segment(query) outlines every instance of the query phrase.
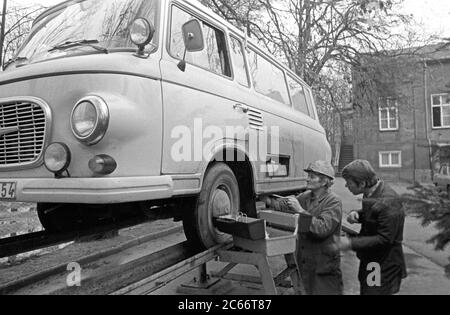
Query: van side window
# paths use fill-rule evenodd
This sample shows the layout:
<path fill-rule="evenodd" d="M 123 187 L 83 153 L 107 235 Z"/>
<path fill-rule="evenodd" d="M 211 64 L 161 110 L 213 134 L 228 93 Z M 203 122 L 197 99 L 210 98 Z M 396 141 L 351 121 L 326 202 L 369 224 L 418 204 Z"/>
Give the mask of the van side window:
<path fill-rule="evenodd" d="M 249 87 L 249 81 L 247 73 L 244 55 L 244 50 L 241 42 L 235 37 L 231 37 L 231 54 L 233 59 L 234 69 L 235 78 L 238 83 L 244 86 Z"/>
<path fill-rule="evenodd" d="M 310 113 L 306 99 L 305 87 L 292 77 L 293 76 L 288 75 L 288 81 L 289 89 L 294 107 L 294 109 L 303 113 L 307 115 L 308 116 L 310 116 Z"/>
<path fill-rule="evenodd" d="M 306 97 L 310 114 L 310 117 L 315 120 L 317 120 L 317 117 L 315 113 L 315 104 L 313 96 L 311 91 L 308 87 L 308 89 L 305 89 L 306 95 Z"/>
<path fill-rule="evenodd" d="M 256 91 L 273 99 L 286 105 L 290 106 L 290 102 L 284 74 L 282 70 L 269 62 L 269 61 L 252 50 L 250 50 L 249 57 L 249 64 L 254 86 Z"/>
<path fill-rule="evenodd" d="M 205 43 L 205 49 L 200 52 L 187 52 L 186 57 L 186 61 L 190 63 L 206 69 L 215 73 L 231 77 L 230 63 L 227 51 L 227 47 L 225 38 L 225 34 L 221 31 L 208 24 L 201 22 L 203 26 L 203 32 Z M 171 30 L 170 39 L 170 54 L 178 59 L 182 59 L 184 54 L 185 48 L 182 32 L 182 27 L 184 23 L 197 18 L 173 5 L 172 10 Z"/>

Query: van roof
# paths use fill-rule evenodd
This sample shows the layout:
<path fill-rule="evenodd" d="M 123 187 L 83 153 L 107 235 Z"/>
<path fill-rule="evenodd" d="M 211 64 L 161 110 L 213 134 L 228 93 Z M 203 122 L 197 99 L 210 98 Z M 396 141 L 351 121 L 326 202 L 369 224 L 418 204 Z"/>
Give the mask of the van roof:
<path fill-rule="evenodd" d="M 220 24 L 225 26 L 229 30 L 243 38 L 246 38 L 245 32 L 236 27 L 217 14 L 212 10 L 203 5 L 197 0 L 172 0 L 175 2 L 183 3 L 195 8 L 197 10 L 203 14 L 214 20 Z M 303 79 L 297 76 L 297 74 L 282 63 L 281 63 L 272 55 L 266 52 L 264 48 L 261 45 L 251 38 L 247 37 L 247 41 L 249 43 L 272 62 L 285 70 L 290 74 L 294 76 L 302 81 L 302 83 L 306 84 Z M 86 0 L 66 0 L 46 10 L 37 17 L 33 22 L 33 26 L 38 22 L 48 15 L 65 7 L 70 3 L 76 3 L 81 2 Z M 171 0 L 161 0 L 161 2 L 167 2 Z"/>

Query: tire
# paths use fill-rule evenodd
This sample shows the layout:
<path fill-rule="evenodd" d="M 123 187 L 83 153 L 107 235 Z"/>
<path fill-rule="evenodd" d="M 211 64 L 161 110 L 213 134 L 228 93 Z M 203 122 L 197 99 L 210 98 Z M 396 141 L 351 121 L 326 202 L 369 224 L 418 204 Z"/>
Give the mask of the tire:
<path fill-rule="evenodd" d="M 240 200 L 239 184 L 232 170 L 225 163 L 218 163 L 211 166 L 205 176 L 201 192 L 196 201 L 195 205 L 191 211 L 185 211 L 183 222 L 184 230 L 187 238 L 192 247 L 200 249 L 208 249 L 218 244 L 224 243 L 230 239 L 230 235 L 222 233 L 214 227 L 212 218 L 230 214 L 235 214 L 239 212 Z"/>
<path fill-rule="evenodd" d="M 86 223 L 80 210 L 80 206 L 73 204 L 49 204 L 39 203 L 37 206 L 37 211 L 39 219 L 46 232 L 53 233 L 58 233 L 75 231 L 83 228 Z"/>
<path fill-rule="evenodd" d="M 40 222 L 46 231 L 52 233 L 60 233 L 86 230 L 106 224 L 110 224 L 127 220 L 128 218 L 138 216 L 142 210 L 139 204 L 96 205 L 70 204 L 57 204 L 39 203 L 37 206 L 37 211 Z"/>
<path fill-rule="evenodd" d="M 449 200 L 450 198 L 450 185 L 448 185 L 447 188 L 447 194 Z"/>

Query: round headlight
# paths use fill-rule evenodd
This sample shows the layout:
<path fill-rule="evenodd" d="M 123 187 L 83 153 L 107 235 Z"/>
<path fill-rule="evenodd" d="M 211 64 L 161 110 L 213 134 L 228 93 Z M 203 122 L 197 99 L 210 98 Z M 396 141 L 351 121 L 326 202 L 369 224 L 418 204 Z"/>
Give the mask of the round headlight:
<path fill-rule="evenodd" d="M 69 148 L 65 144 L 61 143 L 51 143 L 47 148 L 45 152 L 44 158 L 44 162 L 47 169 L 51 172 L 56 174 L 60 174 L 65 171 L 66 171 L 70 164 L 71 160 L 71 153 Z"/>
<path fill-rule="evenodd" d="M 104 136 L 107 130 L 109 123 L 109 110 L 105 101 L 99 97 L 95 96 L 89 96 L 79 101 L 75 106 L 72 112 L 71 120 L 72 130 L 76 138 L 83 143 L 90 145 L 97 144 Z"/>
<path fill-rule="evenodd" d="M 143 47 L 149 44 L 153 38 L 155 31 L 155 29 L 153 25 L 147 20 L 143 18 L 137 18 L 133 23 L 130 29 L 130 34 L 132 42 L 136 45 L 140 47 Z"/>
<path fill-rule="evenodd" d="M 97 121 L 97 112 L 94 105 L 88 101 L 84 101 L 79 104 L 75 109 L 72 117 L 73 123 L 73 127 L 76 134 L 81 137 L 86 137 L 90 135 L 94 131 Z"/>

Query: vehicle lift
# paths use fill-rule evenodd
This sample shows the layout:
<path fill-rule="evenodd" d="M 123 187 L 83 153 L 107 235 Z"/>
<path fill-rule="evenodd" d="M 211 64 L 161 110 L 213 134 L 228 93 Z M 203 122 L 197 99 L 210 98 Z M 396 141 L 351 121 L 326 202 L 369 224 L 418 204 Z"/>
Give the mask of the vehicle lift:
<path fill-rule="evenodd" d="M 242 237 L 242 230 L 245 230 L 245 219 L 241 220 L 240 233 L 233 233 L 233 243 L 219 249 L 215 252 L 218 262 L 228 263 L 228 265 L 219 272 L 211 274 L 213 279 L 208 275 L 206 263 L 200 266 L 198 270 L 198 277 L 194 278 L 194 281 L 179 288 L 179 293 L 194 294 L 199 295 L 204 294 L 221 280 L 227 280 L 257 284 L 262 284 L 266 295 L 278 295 L 277 287 L 289 288 L 293 287 L 295 294 L 302 295 L 306 294 L 301 278 L 295 254 L 296 250 L 297 236 L 299 225 L 299 215 L 283 213 L 274 211 L 259 211 L 259 220 L 263 220 L 265 238 L 256 240 L 246 236 Z M 259 270 L 260 278 L 229 273 L 240 264 L 255 266 Z M 286 269 L 278 275 L 274 277 L 269 262 L 269 257 L 284 256 L 286 263 Z M 286 280 L 290 277 L 290 281 Z"/>

